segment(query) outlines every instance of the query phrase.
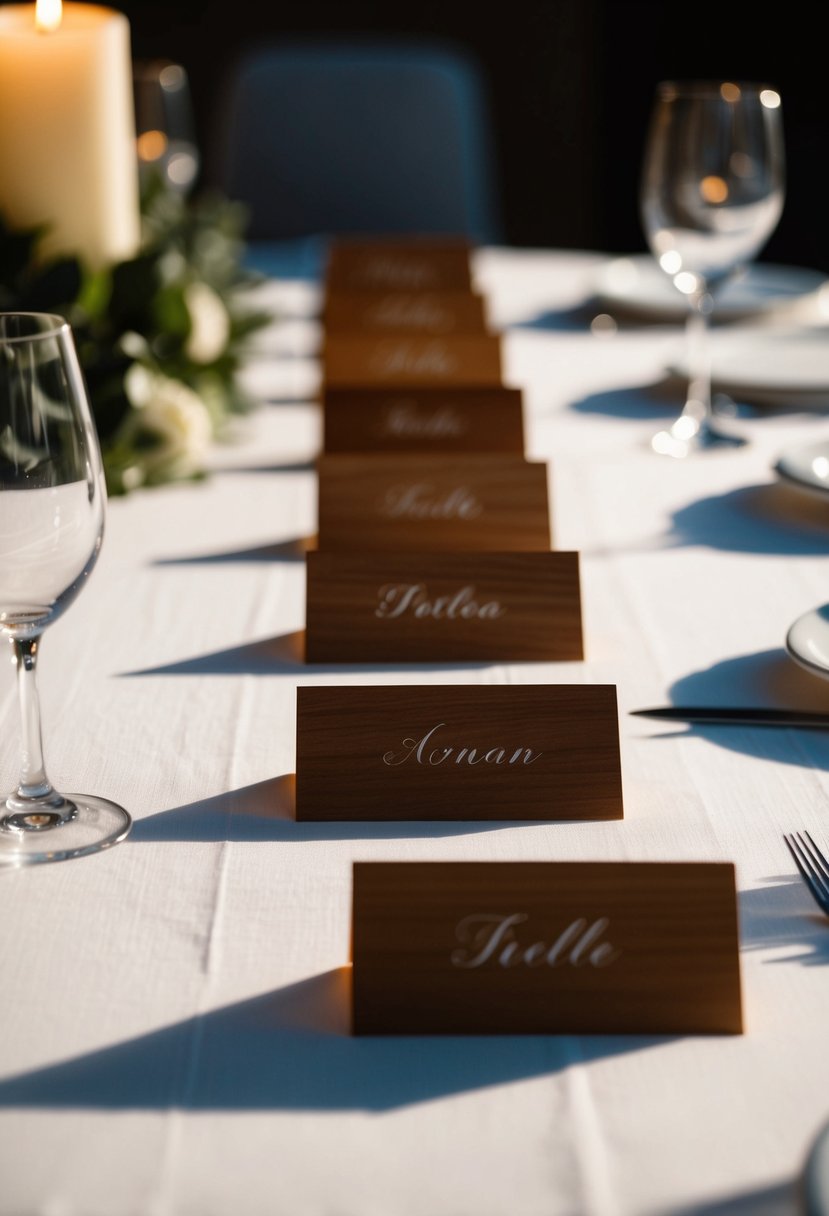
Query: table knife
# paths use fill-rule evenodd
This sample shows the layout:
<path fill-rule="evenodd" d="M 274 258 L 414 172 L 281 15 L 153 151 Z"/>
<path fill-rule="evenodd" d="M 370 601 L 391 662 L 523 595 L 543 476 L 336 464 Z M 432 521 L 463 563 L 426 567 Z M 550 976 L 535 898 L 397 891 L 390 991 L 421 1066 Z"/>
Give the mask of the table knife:
<path fill-rule="evenodd" d="M 719 707 L 666 706 L 630 711 L 632 715 L 664 720 L 717 725 L 736 725 L 794 727 L 818 729 L 829 729 L 829 713 L 813 712 L 785 709 L 745 707 Z"/>

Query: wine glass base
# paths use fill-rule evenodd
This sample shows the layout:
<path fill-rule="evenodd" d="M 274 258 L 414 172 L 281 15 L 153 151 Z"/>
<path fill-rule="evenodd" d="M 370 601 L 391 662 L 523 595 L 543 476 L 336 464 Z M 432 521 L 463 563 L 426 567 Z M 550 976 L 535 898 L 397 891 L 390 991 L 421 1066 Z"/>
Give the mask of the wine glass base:
<path fill-rule="evenodd" d="M 746 445 L 748 441 L 740 436 L 721 431 L 709 424 L 689 433 L 675 425 L 670 429 L 658 432 L 650 441 L 650 448 L 658 454 L 680 459 L 697 452 L 725 448 L 738 448 Z"/>
<path fill-rule="evenodd" d="M 18 868 L 30 865 L 66 860 L 99 852 L 125 839 L 132 826 L 132 819 L 125 809 L 106 799 L 94 796 L 70 794 L 65 797 L 74 806 L 75 812 L 71 817 L 62 819 L 45 814 L 24 814 L 17 812 L 0 816 L 0 867 Z"/>

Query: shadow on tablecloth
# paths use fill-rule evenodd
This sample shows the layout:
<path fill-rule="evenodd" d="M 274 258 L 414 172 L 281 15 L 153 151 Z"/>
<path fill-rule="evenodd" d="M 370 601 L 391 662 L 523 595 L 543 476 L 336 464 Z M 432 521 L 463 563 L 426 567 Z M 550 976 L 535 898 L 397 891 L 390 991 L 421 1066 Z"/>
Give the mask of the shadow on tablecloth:
<path fill-rule="evenodd" d="M 124 677 L 163 675 L 265 675 L 284 674 L 309 676 L 354 673 L 388 674 L 394 672 L 416 671 L 420 674 L 453 671 L 474 671 L 497 665 L 489 661 L 469 661 L 425 663 L 305 663 L 305 630 L 299 630 L 274 637 L 171 663 L 119 674 Z"/>
<path fill-rule="evenodd" d="M 670 1036 L 506 1036 L 353 1038 L 349 1033 L 350 968 L 342 968 L 197 1016 L 109 1048 L 0 1082 L 0 1107 L 32 1107 L 159 1110 L 173 1108 L 196 1110 L 389 1110 L 526 1079 L 557 1074 L 592 1061 L 640 1051 L 673 1041 Z"/>
<path fill-rule="evenodd" d="M 782 647 L 728 658 L 701 670 L 689 673 L 670 685 L 668 702 L 682 706 L 705 706 L 770 707 L 829 713 L 829 682 L 798 667 Z M 707 725 L 678 723 L 675 729 L 665 730 L 663 722 L 658 733 L 650 733 L 653 742 L 693 733 L 719 746 L 745 754 L 778 762 L 829 771 L 829 730 L 741 725 Z"/>
<path fill-rule="evenodd" d="M 432 839 L 521 827 L 521 821 L 389 821 L 297 822 L 295 818 L 295 779 L 293 774 L 287 774 L 184 805 L 163 810 L 135 821 L 125 848 L 140 844 L 177 841 L 200 842 L 273 842 L 300 843 L 328 840 L 405 839 Z M 526 826 L 538 826 L 537 820 Z"/>

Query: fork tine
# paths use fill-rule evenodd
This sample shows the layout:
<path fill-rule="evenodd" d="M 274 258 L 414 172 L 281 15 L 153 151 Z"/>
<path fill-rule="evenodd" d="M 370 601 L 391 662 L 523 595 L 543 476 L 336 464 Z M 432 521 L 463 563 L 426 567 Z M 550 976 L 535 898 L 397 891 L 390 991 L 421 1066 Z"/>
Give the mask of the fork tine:
<path fill-rule="evenodd" d="M 817 865 L 825 880 L 829 883 L 829 863 L 824 855 L 816 844 L 808 831 L 804 831 L 802 835 L 808 843 L 813 859 Z"/>
<path fill-rule="evenodd" d="M 784 840 L 814 900 L 824 913 L 829 914 L 829 871 L 824 858 L 813 841 L 806 842 L 801 833 L 784 834 Z M 813 858 L 812 849 L 815 853 L 818 860 Z M 823 861 L 823 870 L 819 865 Z"/>

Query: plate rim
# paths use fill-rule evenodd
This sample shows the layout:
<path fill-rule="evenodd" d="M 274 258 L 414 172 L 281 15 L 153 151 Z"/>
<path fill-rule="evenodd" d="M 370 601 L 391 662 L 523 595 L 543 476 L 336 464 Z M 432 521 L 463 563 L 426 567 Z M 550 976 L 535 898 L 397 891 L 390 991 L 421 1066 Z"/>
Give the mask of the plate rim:
<path fill-rule="evenodd" d="M 599 301 L 627 308 L 634 311 L 669 317 L 684 315 L 686 308 L 678 293 L 677 303 L 660 303 L 652 298 L 638 298 L 628 293 L 609 291 L 605 280 L 614 265 L 627 262 L 639 266 L 649 265 L 659 270 L 656 260 L 651 253 L 641 252 L 615 255 L 597 270 L 594 286 L 595 295 Z M 788 300 L 802 299 L 818 291 L 825 284 L 829 283 L 829 277 L 818 269 L 773 262 L 764 262 L 755 260 L 747 264 L 746 273 L 759 269 L 784 274 L 803 276 L 812 280 L 812 286 L 784 297 Z M 732 318 L 761 315 L 769 308 L 780 305 L 781 299 L 773 299 L 764 304 L 758 303 L 754 305 L 748 302 L 736 306 L 715 308 L 714 313 Z"/>
<path fill-rule="evenodd" d="M 823 665 L 805 656 L 795 648 L 792 642 L 792 636 L 797 627 L 809 618 L 815 616 L 824 608 L 829 610 L 829 603 L 811 609 L 799 616 L 788 628 L 785 639 L 785 649 L 791 658 L 806 670 L 825 679 L 829 679 L 829 663 Z M 829 622 L 826 627 L 829 631 Z"/>
<path fill-rule="evenodd" d="M 805 453 L 819 449 L 824 449 L 829 460 L 829 440 L 824 440 L 787 449 L 780 453 L 774 465 L 774 472 L 788 484 L 822 497 L 829 495 L 829 480 L 825 483 L 809 480 L 783 467 L 783 463 L 787 456 L 787 451 L 791 455 L 797 452 Z"/>

